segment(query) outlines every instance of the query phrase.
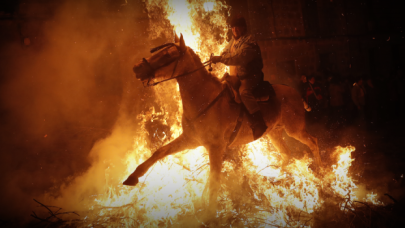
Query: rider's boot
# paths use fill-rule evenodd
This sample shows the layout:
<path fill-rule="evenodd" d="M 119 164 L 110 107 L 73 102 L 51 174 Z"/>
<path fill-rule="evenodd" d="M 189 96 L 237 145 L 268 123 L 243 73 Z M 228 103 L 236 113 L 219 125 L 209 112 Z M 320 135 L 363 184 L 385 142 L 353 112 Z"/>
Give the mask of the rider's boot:
<path fill-rule="evenodd" d="M 267 128 L 267 126 L 263 118 L 262 112 L 260 110 L 252 114 L 247 114 L 250 125 L 251 129 L 252 128 L 254 140 L 255 140 L 261 137 L 266 132 Z"/>

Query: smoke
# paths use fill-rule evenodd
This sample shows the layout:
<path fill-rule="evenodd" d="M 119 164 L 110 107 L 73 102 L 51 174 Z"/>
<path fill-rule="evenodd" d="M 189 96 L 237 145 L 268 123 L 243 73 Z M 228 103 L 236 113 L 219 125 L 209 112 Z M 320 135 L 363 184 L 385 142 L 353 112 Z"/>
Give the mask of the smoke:
<path fill-rule="evenodd" d="M 136 129 L 135 113 L 145 106 L 140 102 L 140 97 L 144 90 L 131 71 L 133 65 L 140 57 L 146 55 L 146 48 L 151 46 L 145 33 L 147 26 L 143 3 L 139 1 L 110 1 L 104 2 L 88 0 L 79 2 L 66 2 L 62 4 L 46 3 L 25 5 L 21 3 L 18 14 L 25 16 L 25 20 L 11 21 L 12 30 L 8 30 L 7 39 L 2 40 L 0 55 L 3 62 L 0 66 L 1 82 L 0 99 L 2 144 L 1 162 L 1 183 L 2 219 L 7 220 L 11 218 L 29 218 L 29 214 L 34 206 L 33 197 L 53 204 L 51 199 L 60 197 L 61 192 L 72 197 L 71 200 L 57 200 L 64 203 L 56 206 L 78 209 L 79 205 L 68 205 L 79 202 L 80 194 L 66 191 L 73 184 L 81 184 L 86 191 L 91 191 L 105 183 L 100 175 L 91 175 L 94 179 L 91 184 L 85 179 L 74 179 L 84 173 L 103 173 L 106 167 L 93 167 L 91 163 L 102 164 L 101 158 L 111 157 L 113 163 L 132 146 L 133 133 Z"/>
<path fill-rule="evenodd" d="M 152 90 L 143 88 L 140 82 L 135 79 L 131 69 L 135 62 L 148 55 L 147 48 L 163 43 L 162 40 L 150 40 L 150 36 L 171 36 L 171 25 L 165 21 L 161 27 L 165 33 L 148 34 L 148 23 L 154 20 L 160 22 L 163 16 L 156 12 L 148 16 L 142 1 L 112 1 L 102 2 L 94 0 L 89 0 L 79 3 L 65 3 L 61 5 L 42 5 L 31 7 L 29 15 L 48 15 L 41 23 L 28 17 L 28 22 L 18 22 L 9 33 L 12 38 L 1 44 L 0 85 L 1 145 L 4 152 L 0 154 L 2 187 L 0 192 L 2 205 L 1 220 L 13 218 L 29 218 L 30 211 L 35 210 L 34 198 L 46 204 L 62 207 L 66 210 L 87 210 L 92 197 L 111 191 L 105 186 L 114 186 L 121 182 L 122 174 L 128 171 L 123 160 L 131 149 L 135 148 L 134 139 L 138 134 L 139 126 L 136 117 L 142 111 L 149 110 L 149 106 L 159 107 L 164 101 L 155 98 Z M 326 146 L 322 139 L 330 142 L 331 138 L 321 137 L 325 129 L 315 129 L 322 148 L 332 149 L 335 145 L 342 145 L 345 141 L 343 136 Z M 155 121 L 155 126 L 145 126 L 167 132 L 171 123 L 165 124 Z M 288 144 L 296 147 L 302 157 L 303 145 Z M 169 103 L 167 110 L 171 113 L 178 107 Z M 30 41 L 29 46 L 21 43 L 28 37 Z M 52 9 L 50 14 L 44 14 L 44 8 Z M 355 148 L 361 148 L 363 143 L 359 141 Z M 156 144 L 163 144 L 162 140 L 157 140 Z M 348 135 L 346 130 L 340 135 Z M 169 92 L 175 88 L 166 88 Z M 350 136 L 358 135 L 354 131 Z M 28 32 L 34 28 L 35 32 Z"/>

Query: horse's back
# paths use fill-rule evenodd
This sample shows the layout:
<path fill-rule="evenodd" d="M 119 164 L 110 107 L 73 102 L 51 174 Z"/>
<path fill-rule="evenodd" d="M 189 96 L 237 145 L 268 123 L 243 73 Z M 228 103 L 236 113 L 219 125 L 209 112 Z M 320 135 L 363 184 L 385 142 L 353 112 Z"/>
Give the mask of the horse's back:
<path fill-rule="evenodd" d="M 293 127 L 300 128 L 305 127 L 305 111 L 302 99 L 298 91 L 292 87 L 284 85 L 272 85 L 275 91 L 277 96 L 277 100 L 281 103 L 281 121 L 280 123 L 286 127 Z"/>
<path fill-rule="evenodd" d="M 298 108 L 298 107 L 302 108 L 302 100 L 297 90 L 292 87 L 286 85 L 274 84 L 276 85 L 272 85 L 278 99 L 282 104 L 289 104 L 289 103 L 293 104 L 293 106 Z"/>
<path fill-rule="evenodd" d="M 305 112 L 300 94 L 294 88 L 284 85 L 277 85 L 272 85 L 275 92 L 276 96 L 270 96 L 269 100 L 265 102 L 259 102 L 260 107 L 262 111 L 264 118 L 268 127 L 268 133 L 273 129 L 280 127 L 288 129 L 296 128 L 301 130 L 305 125 Z M 235 140 L 232 144 L 232 146 L 237 145 L 246 144 L 253 141 L 252 132 L 245 115 L 243 119 L 242 124 Z"/>

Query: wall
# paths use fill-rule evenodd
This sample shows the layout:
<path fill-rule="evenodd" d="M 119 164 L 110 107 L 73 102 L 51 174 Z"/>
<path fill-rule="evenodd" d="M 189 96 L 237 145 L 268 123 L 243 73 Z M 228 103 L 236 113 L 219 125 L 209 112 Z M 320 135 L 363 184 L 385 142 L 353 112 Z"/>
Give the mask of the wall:
<path fill-rule="evenodd" d="M 265 67 L 264 72 L 267 79 L 276 82 L 294 84 L 302 74 L 315 74 L 326 77 L 327 72 L 332 71 L 338 75 L 352 78 L 362 75 L 367 75 L 373 77 L 389 77 L 390 72 L 402 67 L 405 54 L 404 49 L 403 26 L 397 21 L 405 19 L 402 13 L 405 4 L 393 1 L 361 0 L 350 1 L 346 0 L 308 0 L 264 1 L 247 1 L 251 32 L 255 35 L 261 47 Z"/>

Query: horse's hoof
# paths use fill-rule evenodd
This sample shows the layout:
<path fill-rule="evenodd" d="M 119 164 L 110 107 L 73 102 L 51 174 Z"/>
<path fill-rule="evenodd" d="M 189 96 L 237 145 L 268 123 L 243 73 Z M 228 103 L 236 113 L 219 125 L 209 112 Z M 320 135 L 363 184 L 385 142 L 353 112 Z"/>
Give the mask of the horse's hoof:
<path fill-rule="evenodd" d="M 136 183 L 137 185 L 139 181 L 138 177 L 130 175 L 123 183 L 123 185 L 132 186 L 136 186 Z"/>

